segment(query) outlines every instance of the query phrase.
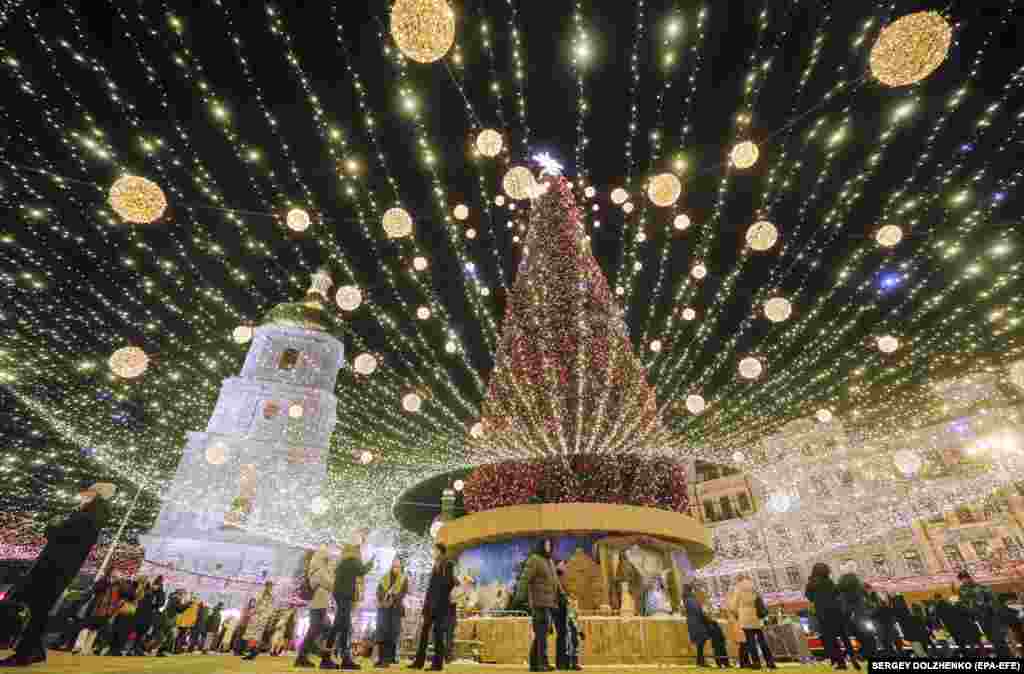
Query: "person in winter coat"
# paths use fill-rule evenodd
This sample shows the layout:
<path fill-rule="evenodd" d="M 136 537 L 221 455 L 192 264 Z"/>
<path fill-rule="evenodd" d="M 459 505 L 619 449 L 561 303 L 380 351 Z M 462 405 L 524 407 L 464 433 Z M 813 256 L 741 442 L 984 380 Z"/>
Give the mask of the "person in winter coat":
<path fill-rule="evenodd" d="M 1006 638 L 1007 629 L 1000 614 L 1001 607 L 991 589 L 975 582 L 970 573 L 965 570 L 959 573 L 957 578 L 960 585 L 958 589 L 959 602 L 973 617 L 981 626 L 992 645 L 998 658 L 1012 658 Z"/>
<path fill-rule="evenodd" d="M 178 617 L 188 606 L 187 597 L 183 590 L 175 590 L 168 599 L 166 606 L 161 614 L 159 643 L 157 657 L 165 657 L 169 653 L 174 653 L 178 635 L 177 621 Z"/>
<path fill-rule="evenodd" d="M 208 608 L 204 602 L 200 601 L 198 605 L 198 610 L 196 620 L 190 632 L 188 652 L 193 652 L 197 650 L 202 650 L 206 633 L 206 623 L 208 616 Z"/>
<path fill-rule="evenodd" d="M 136 598 L 137 608 L 135 616 L 135 624 L 133 630 L 136 636 L 131 652 L 132 655 L 142 655 L 144 651 L 144 646 L 147 635 L 153 624 L 153 618 L 155 610 L 154 603 L 154 588 L 150 581 L 142 576 L 136 584 Z"/>
<path fill-rule="evenodd" d="M 321 662 L 321 668 L 355 670 L 361 669 L 352 658 L 351 647 L 352 625 L 352 613 L 361 596 L 362 577 L 372 571 L 375 565 L 375 558 L 371 558 L 366 564 L 361 561 L 360 547 L 354 544 L 350 544 L 343 547 L 341 558 L 335 569 L 333 595 L 337 609 L 334 625 L 328 641 L 328 649 L 332 644 L 337 655 L 341 661 L 340 665 L 325 667 Z"/>
<path fill-rule="evenodd" d="M 819 562 L 814 565 L 805 590 L 805 596 L 813 604 L 821 632 L 821 638 L 826 655 L 835 669 L 846 669 L 845 658 L 837 648 L 837 640 L 844 630 L 846 619 L 839 601 L 836 587 L 830 576 L 830 570 L 827 564 Z"/>
<path fill-rule="evenodd" d="M 553 547 L 551 540 L 541 539 L 534 551 L 527 560 L 516 593 L 525 593 L 532 613 L 533 639 L 530 654 L 530 671 L 551 671 L 547 650 L 547 635 L 551 626 L 552 612 L 557 607 L 559 595 L 564 592 L 558 580 L 558 576 L 551 558 Z"/>
<path fill-rule="evenodd" d="M 206 619 L 204 640 L 202 646 L 202 651 L 204 655 L 213 648 L 215 640 L 220 630 L 222 618 L 223 603 L 218 603 Z"/>
<path fill-rule="evenodd" d="M 692 586 L 688 584 L 683 586 L 683 602 L 686 613 L 687 628 L 690 641 L 696 649 L 696 664 L 700 667 L 707 667 L 704 652 L 704 648 L 711 635 L 708 626 L 709 620 Z"/>
<path fill-rule="evenodd" d="M 1 662 L 0 666 L 26 666 L 46 660 L 46 649 L 43 637 L 49 620 L 49 612 L 57 600 L 78 574 L 81 567 L 97 540 L 100 530 L 107 524 L 110 514 L 109 500 L 117 489 L 110 483 L 96 483 L 82 494 L 82 502 L 78 509 L 62 521 L 51 523 L 46 530 L 47 542 L 29 572 L 23 577 L 7 599 L 12 602 L 24 604 L 31 614 L 15 653 Z"/>
<path fill-rule="evenodd" d="M 408 588 L 408 580 L 404 573 L 401 560 L 396 557 L 393 561 L 389 572 L 382 577 L 378 584 L 376 592 L 377 606 L 377 641 L 379 645 L 379 659 L 374 667 L 385 668 L 396 662 L 398 642 L 401 634 L 401 623 L 404 612 L 404 601 Z"/>
<path fill-rule="evenodd" d="M 895 628 L 895 619 L 893 613 L 891 598 L 887 594 L 875 592 L 870 584 L 865 584 L 865 590 L 867 594 L 867 603 L 872 612 L 872 618 L 876 628 L 882 651 L 890 653 L 900 652 L 896 645 L 897 634 Z"/>
<path fill-rule="evenodd" d="M 868 627 L 872 617 L 872 613 L 868 605 L 867 593 L 859 577 L 853 572 L 842 574 L 837 583 L 840 603 L 846 619 L 845 635 L 841 633 L 841 639 L 845 636 L 844 643 L 847 653 L 855 667 L 859 666 L 854 655 L 852 644 L 848 644 L 848 634 L 855 635 L 860 644 L 860 658 L 868 658 L 873 657 L 877 649 L 876 638 L 874 634 Z"/>
<path fill-rule="evenodd" d="M 273 636 L 271 640 L 271 655 L 277 656 L 283 653 L 291 640 L 291 636 L 294 632 L 295 620 L 295 609 L 286 609 L 279 617 L 275 626 Z"/>
<path fill-rule="evenodd" d="M 569 669 L 568 638 L 568 596 L 564 592 L 559 594 L 556 608 L 551 612 L 556 634 L 556 662 L 555 666 L 557 670 L 564 670 Z M 559 584 L 564 587 L 564 560 L 555 564 L 556 572 Z M 458 592 L 460 588 L 455 591 Z"/>
<path fill-rule="evenodd" d="M 327 546 L 323 545 L 317 550 L 308 555 L 304 567 L 307 582 L 313 591 L 313 596 L 309 604 L 310 623 L 294 663 L 295 667 L 315 667 L 314 663 L 307 658 L 316 645 L 327 624 L 327 611 L 334 588 L 334 575 L 332 571 Z M 321 654 L 321 663 L 333 663 L 329 649 L 322 649 Z"/>
<path fill-rule="evenodd" d="M 764 657 L 766 665 L 770 669 L 777 668 L 763 630 L 764 626 L 763 618 L 759 614 L 759 605 L 763 607 L 763 603 L 755 590 L 752 578 L 746 575 L 742 575 L 731 593 L 727 603 L 730 612 L 738 622 L 746 638 L 746 646 L 749 659 L 755 668 L 760 668 L 759 648 Z"/>
<path fill-rule="evenodd" d="M 274 611 L 273 583 L 268 581 L 260 594 L 256 599 L 256 603 L 249 617 L 249 623 L 242 638 L 248 643 L 249 653 L 241 658 L 245 660 L 254 660 L 258 655 L 262 639 L 268 623 Z"/>
<path fill-rule="evenodd" d="M 116 613 L 111 623 L 111 637 L 109 655 L 114 656 L 121 656 L 136 622 L 137 603 L 135 585 L 130 583 L 124 586 L 120 593 L 119 601 Z"/>
<path fill-rule="evenodd" d="M 176 620 L 177 636 L 175 644 L 175 652 L 187 652 L 189 645 L 189 640 L 193 629 L 198 619 L 200 604 L 199 598 L 195 596 L 191 596 L 187 599 L 185 608 L 178 616 Z"/>
<path fill-rule="evenodd" d="M 893 616 L 900 629 L 904 640 L 910 643 L 915 655 L 921 658 L 928 658 L 927 645 L 929 638 L 924 623 L 920 622 L 911 612 L 903 596 L 898 594 L 892 597 Z"/>
<path fill-rule="evenodd" d="M 416 656 L 409 667 L 413 669 L 422 669 L 425 665 L 427 645 L 432 633 L 433 639 L 434 651 L 431 669 L 435 671 L 443 670 L 447 632 L 446 625 L 450 608 L 450 596 L 455 584 L 455 575 L 454 564 L 448 560 L 446 546 L 437 542 L 434 547 L 434 562 L 423 606 L 423 617 Z"/>

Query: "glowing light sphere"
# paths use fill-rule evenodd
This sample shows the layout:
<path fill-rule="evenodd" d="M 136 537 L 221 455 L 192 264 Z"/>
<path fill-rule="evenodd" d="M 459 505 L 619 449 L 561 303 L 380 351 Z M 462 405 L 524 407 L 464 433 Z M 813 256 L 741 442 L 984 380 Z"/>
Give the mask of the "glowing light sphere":
<path fill-rule="evenodd" d="M 129 175 L 121 177 L 114 182 L 109 191 L 109 202 L 113 210 L 125 221 L 137 224 L 149 224 L 160 218 L 164 213 L 168 204 L 163 190 L 155 183 L 143 177 Z"/>
<path fill-rule="evenodd" d="M 382 220 L 384 229 L 387 236 L 392 239 L 403 238 L 411 235 L 413 230 L 413 221 L 409 213 L 404 209 L 396 207 L 388 210 L 384 213 Z"/>
<path fill-rule="evenodd" d="M 471 426 L 470 430 L 470 434 L 473 438 L 477 439 L 481 439 L 485 436 L 485 431 L 483 422 L 479 421 Z"/>
<path fill-rule="evenodd" d="M 699 262 L 691 269 L 691 274 L 694 279 L 700 280 L 706 277 L 708 272 L 707 268 L 704 264 Z"/>
<path fill-rule="evenodd" d="M 772 223 L 768 221 L 758 221 L 749 227 L 746 233 L 746 241 L 750 248 L 761 253 L 770 249 L 778 242 L 779 234 L 777 227 Z"/>
<path fill-rule="evenodd" d="M 254 329 L 250 326 L 243 325 L 235 328 L 232 333 L 233 341 L 238 344 L 246 344 L 251 340 L 254 334 Z"/>
<path fill-rule="evenodd" d="M 764 367 L 761 361 L 757 358 L 749 356 L 742 359 L 739 364 L 739 373 L 742 378 L 749 380 L 757 380 L 763 373 Z"/>
<path fill-rule="evenodd" d="M 882 226 L 876 233 L 875 238 L 878 244 L 883 247 L 893 247 L 899 244 L 903 237 L 903 231 L 899 226 L 890 224 Z"/>
<path fill-rule="evenodd" d="M 336 301 L 338 305 L 342 310 L 350 312 L 354 311 L 360 307 L 363 301 L 362 291 L 357 287 L 352 285 L 346 285 L 339 288 L 336 294 Z"/>
<path fill-rule="evenodd" d="M 793 499 L 789 493 L 784 491 L 778 491 L 772 493 L 769 497 L 768 504 L 770 509 L 775 512 L 780 513 L 788 512 L 792 506 Z"/>
<path fill-rule="evenodd" d="M 435 521 L 431 524 L 429 532 L 432 539 L 436 539 L 444 525 L 443 521 L 439 519 L 435 519 Z"/>
<path fill-rule="evenodd" d="M 917 474 L 923 466 L 923 461 L 920 455 L 912 450 L 906 449 L 902 449 L 894 453 L 893 460 L 896 467 L 905 477 L 911 477 Z"/>
<path fill-rule="evenodd" d="M 368 353 L 364 353 L 357 355 L 353 362 L 353 366 L 355 371 L 360 374 L 366 376 L 373 374 L 378 366 L 377 358 L 373 355 Z"/>
<path fill-rule="evenodd" d="M 310 503 L 310 511 L 315 515 L 323 515 L 328 510 L 328 501 L 323 497 L 317 496 Z"/>
<path fill-rule="evenodd" d="M 732 454 L 732 459 L 734 463 L 743 463 L 747 457 L 741 452 L 737 451 Z"/>
<path fill-rule="evenodd" d="M 500 153 L 503 148 L 503 137 L 498 131 L 491 129 L 484 129 L 478 135 L 476 141 L 476 146 L 481 155 L 490 158 L 496 157 Z"/>
<path fill-rule="evenodd" d="M 469 215 L 469 210 L 467 206 L 463 204 L 460 204 L 455 207 L 453 211 L 454 217 L 458 220 L 463 221 L 467 219 Z"/>
<path fill-rule="evenodd" d="M 311 226 L 311 219 L 308 213 L 304 210 L 295 208 L 289 211 L 286 217 L 286 223 L 289 229 L 298 232 L 306 231 Z"/>
<path fill-rule="evenodd" d="M 692 223 L 691 219 L 688 215 L 684 214 L 678 214 L 674 219 L 674 228 L 679 231 L 684 231 L 690 227 Z"/>
<path fill-rule="evenodd" d="M 418 307 L 416 314 L 418 319 L 423 320 L 428 320 L 431 316 L 431 310 L 426 305 Z"/>
<path fill-rule="evenodd" d="M 369 450 L 361 452 L 359 460 L 363 465 L 367 465 L 371 463 L 374 459 L 374 454 Z"/>
<path fill-rule="evenodd" d="M 634 209 L 634 205 L 630 202 L 626 202 L 626 203 L 622 205 L 622 208 L 625 213 L 628 214 L 632 213 Z"/>
<path fill-rule="evenodd" d="M 111 372 L 117 376 L 127 379 L 135 378 L 142 375 L 148 367 L 149 362 L 149 358 L 145 352 L 140 348 L 136 347 L 124 347 L 115 351 L 110 357 L 108 362 Z"/>
<path fill-rule="evenodd" d="M 455 14 L 445 0 L 395 0 L 391 12 L 391 33 L 400 51 L 407 57 L 420 63 L 433 63 L 444 57 L 455 42 Z"/>
<path fill-rule="evenodd" d="M 766 318 L 772 322 L 777 323 L 786 321 L 792 315 L 792 305 L 790 301 L 785 298 L 779 297 L 775 297 L 766 301 L 764 305 L 764 311 Z"/>
<path fill-rule="evenodd" d="M 615 289 L 615 294 L 620 297 L 624 295 L 625 293 L 625 289 L 621 286 L 617 286 Z"/>
<path fill-rule="evenodd" d="M 584 193 L 585 197 L 589 198 L 593 198 L 596 194 L 596 190 L 593 186 L 589 186 L 585 188 Z"/>
<path fill-rule="evenodd" d="M 611 193 L 611 199 L 614 204 L 619 205 L 623 204 L 628 200 L 629 196 L 628 192 L 623 188 L 619 187 L 614 189 Z"/>
<path fill-rule="evenodd" d="M 477 232 L 474 228 L 470 228 L 466 230 L 465 234 L 467 239 L 473 240 L 477 237 Z"/>
<path fill-rule="evenodd" d="M 648 196 L 654 205 L 660 207 L 666 207 L 674 205 L 680 197 L 682 192 L 682 185 L 677 176 L 671 173 L 664 173 L 655 176 L 650 181 L 648 185 Z"/>
<path fill-rule="evenodd" d="M 225 443 L 218 441 L 208 446 L 205 453 L 205 457 L 208 463 L 212 465 L 222 465 L 227 462 L 228 456 L 228 448 Z"/>
<path fill-rule="evenodd" d="M 299 403 L 295 403 L 290 406 L 288 412 L 290 418 L 294 419 L 298 419 L 304 417 L 304 407 Z"/>
<path fill-rule="evenodd" d="M 416 256 L 413 261 L 413 266 L 416 271 L 423 271 L 427 269 L 429 265 L 427 258 L 420 256 Z"/>
<path fill-rule="evenodd" d="M 505 196 L 500 194 L 495 197 L 495 201 L 496 205 L 501 206 L 505 205 Z"/>
<path fill-rule="evenodd" d="M 463 491 L 466 483 L 461 479 L 454 481 L 453 486 L 454 490 L 458 492 Z"/>
<path fill-rule="evenodd" d="M 411 413 L 415 413 L 419 412 L 422 406 L 423 400 L 421 396 L 413 391 L 404 395 L 402 399 L 402 405 L 404 410 Z"/>
<path fill-rule="evenodd" d="M 650 350 L 654 353 L 661 353 L 663 345 L 660 339 L 656 339 L 651 341 L 649 346 Z"/>
<path fill-rule="evenodd" d="M 821 409 L 816 412 L 816 417 L 818 421 L 825 424 L 829 423 L 833 420 L 833 416 L 832 412 L 828 409 Z"/>
<path fill-rule="evenodd" d="M 534 192 L 535 186 L 535 180 L 532 174 L 528 168 L 520 166 L 516 166 L 509 170 L 504 177 L 503 182 L 503 187 L 507 195 L 514 200 L 521 200 L 530 198 Z"/>
<path fill-rule="evenodd" d="M 876 343 L 878 348 L 882 353 L 889 354 L 893 353 L 899 349 L 900 345 L 899 339 L 891 335 L 884 335 L 876 339 Z"/>
<path fill-rule="evenodd" d="M 706 408 L 706 402 L 702 395 L 696 394 L 689 394 L 685 401 L 685 406 L 689 412 L 695 415 L 701 414 Z"/>
<path fill-rule="evenodd" d="M 687 321 L 691 321 L 695 320 L 697 315 L 695 310 L 691 307 L 687 307 L 682 310 L 681 315 L 683 319 Z"/>
<path fill-rule="evenodd" d="M 730 154 L 730 158 L 734 166 L 739 169 L 747 169 L 755 165 L 759 157 L 760 153 L 758 146 L 751 141 L 744 141 L 734 146 Z"/>
<path fill-rule="evenodd" d="M 870 51 L 869 64 L 872 75 L 882 84 L 892 87 L 906 86 L 921 81 L 935 71 L 944 61 L 950 48 L 952 37 L 952 28 L 946 19 L 934 11 L 922 11 L 903 16 L 884 28 Z"/>

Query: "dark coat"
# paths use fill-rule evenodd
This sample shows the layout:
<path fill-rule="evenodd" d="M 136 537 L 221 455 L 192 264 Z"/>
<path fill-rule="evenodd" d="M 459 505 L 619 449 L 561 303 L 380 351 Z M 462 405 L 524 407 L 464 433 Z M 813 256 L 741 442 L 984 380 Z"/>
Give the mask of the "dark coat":
<path fill-rule="evenodd" d="M 924 624 L 918 617 L 913 615 L 904 601 L 895 601 L 892 610 L 895 621 L 899 623 L 904 639 L 911 642 L 918 642 L 925 643 L 929 641 L 929 637 Z"/>
<path fill-rule="evenodd" d="M 936 603 L 936 616 L 953 638 L 959 644 L 980 642 L 980 631 L 972 616 L 959 606 L 955 606 L 943 598 Z"/>
<path fill-rule="evenodd" d="M 534 553 L 528 559 L 525 565 L 520 583 L 525 586 L 530 607 L 534 609 L 546 608 L 553 609 L 557 607 L 558 599 L 561 589 L 552 560 L 545 555 Z"/>
<path fill-rule="evenodd" d="M 688 596 L 685 600 L 687 627 L 691 643 L 695 644 L 707 640 L 711 636 L 708 628 L 706 616 L 702 607 L 696 597 L 692 596 Z"/>
<path fill-rule="evenodd" d="M 456 584 L 454 565 L 451 561 L 442 561 L 439 565 L 435 564 L 430 577 L 423 607 L 425 614 L 436 615 L 447 615 L 450 609 L 450 595 Z"/>
<path fill-rule="evenodd" d="M 351 557 L 344 557 L 339 562 L 335 571 L 334 596 L 336 600 L 353 600 L 356 595 L 356 583 L 359 577 L 366 575 L 373 569 L 373 562 L 364 564 L 358 559 Z"/>
<path fill-rule="evenodd" d="M 805 590 L 805 596 L 814 606 L 816 615 L 821 616 L 836 611 L 841 611 L 841 607 L 836 586 L 830 577 L 824 576 L 812 577 L 809 580 Z"/>
<path fill-rule="evenodd" d="M 840 604 L 846 616 L 855 619 L 867 618 L 870 614 L 867 598 L 867 594 L 859 577 L 851 572 L 840 577 L 836 585 L 839 597 Z"/>
<path fill-rule="evenodd" d="M 221 608 L 215 608 L 211 613 L 206 623 L 206 633 L 216 633 L 219 631 L 221 623 Z"/>

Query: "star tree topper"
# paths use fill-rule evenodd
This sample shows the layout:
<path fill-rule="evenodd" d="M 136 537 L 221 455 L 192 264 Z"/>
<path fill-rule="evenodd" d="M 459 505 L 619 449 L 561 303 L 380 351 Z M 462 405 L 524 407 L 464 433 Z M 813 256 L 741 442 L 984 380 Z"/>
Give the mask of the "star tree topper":
<path fill-rule="evenodd" d="M 540 174 L 542 178 L 545 175 L 551 175 L 559 178 L 563 173 L 564 167 L 549 154 L 551 153 L 544 153 L 538 154 L 533 157 L 534 161 L 541 165 L 542 169 Z"/>

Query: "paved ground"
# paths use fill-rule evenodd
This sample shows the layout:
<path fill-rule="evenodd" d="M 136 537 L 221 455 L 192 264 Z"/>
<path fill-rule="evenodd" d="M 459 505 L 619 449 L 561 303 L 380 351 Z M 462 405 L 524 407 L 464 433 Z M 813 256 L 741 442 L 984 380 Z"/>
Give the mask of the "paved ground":
<path fill-rule="evenodd" d="M 291 666 L 293 658 L 261 656 L 252 662 L 242 662 L 238 657 L 224 656 L 197 656 L 187 655 L 159 658 L 75 656 L 65 653 L 51 651 L 48 662 L 44 665 L 36 665 L 30 668 L 0 669 L 0 672 L 19 671 L 41 674 L 71 673 L 78 674 L 136 673 L 159 672 L 179 674 L 225 674 L 237 672 L 247 674 L 276 674 L 280 672 L 318 672 L 320 669 L 296 669 Z M 620 674 L 669 674 L 673 672 L 686 672 L 695 673 L 696 667 L 618 666 L 587 667 L 587 671 Z M 529 671 L 526 666 L 463 665 L 455 664 L 445 670 L 456 674 L 500 674 Z M 800 674 L 821 674 L 831 671 L 830 667 L 814 666 L 783 665 L 786 670 L 799 669 Z M 388 672 L 408 672 L 403 663 L 401 667 L 391 667 Z M 386 671 L 373 669 L 368 661 L 362 661 L 364 671 Z M 2 652 L 0 656 L 5 657 L 10 653 Z M 712 674 L 716 670 L 702 670 Z"/>

